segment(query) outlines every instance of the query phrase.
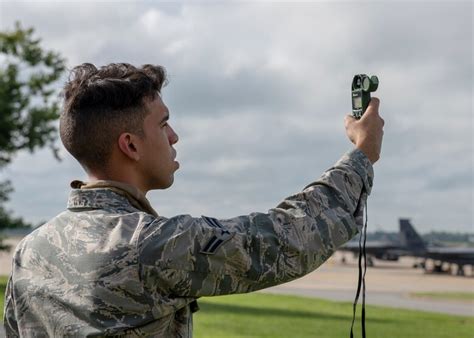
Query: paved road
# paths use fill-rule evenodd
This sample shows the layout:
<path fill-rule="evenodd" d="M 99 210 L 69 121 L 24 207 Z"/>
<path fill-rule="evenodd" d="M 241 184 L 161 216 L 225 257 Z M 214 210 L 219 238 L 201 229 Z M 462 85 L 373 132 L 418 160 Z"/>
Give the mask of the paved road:
<path fill-rule="evenodd" d="M 474 316 L 474 301 L 440 300 L 413 297 L 412 293 L 423 292 L 433 292 L 437 293 L 458 292 L 474 293 L 474 278 L 446 275 L 425 274 L 422 270 L 412 269 L 413 259 L 404 257 L 400 262 L 376 262 L 376 267 L 368 268 L 366 276 L 366 304 L 377 305 L 398 308 L 403 308 L 457 315 Z M 350 259 L 348 264 L 340 264 L 341 254 L 337 253 L 334 257 L 314 272 L 298 280 L 262 291 L 263 292 L 280 293 L 316 297 L 331 300 L 353 302 L 356 294 L 358 278 L 358 268 L 356 262 Z"/>

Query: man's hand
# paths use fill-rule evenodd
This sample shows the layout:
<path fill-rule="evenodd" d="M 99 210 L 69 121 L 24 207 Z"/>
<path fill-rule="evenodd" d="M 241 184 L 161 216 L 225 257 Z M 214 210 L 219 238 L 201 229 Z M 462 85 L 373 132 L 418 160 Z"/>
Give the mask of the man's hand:
<path fill-rule="evenodd" d="M 380 102 L 378 98 L 372 97 L 367 109 L 361 118 L 357 120 L 351 116 L 346 116 L 345 123 L 346 133 L 352 143 L 368 157 L 373 165 L 380 157 L 383 135 L 384 120 L 380 116 L 378 112 Z"/>

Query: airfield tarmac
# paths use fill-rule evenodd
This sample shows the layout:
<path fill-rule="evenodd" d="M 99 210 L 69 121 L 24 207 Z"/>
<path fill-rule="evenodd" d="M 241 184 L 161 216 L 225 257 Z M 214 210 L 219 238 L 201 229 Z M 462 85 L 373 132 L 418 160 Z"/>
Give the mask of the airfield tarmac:
<path fill-rule="evenodd" d="M 397 262 L 390 262 L 375 260 L 375 267 L 367 267 L 366 278 L 366 304 L 426 311 L 457 315 L 474 316 L 474 300 L 437 300 L 411 296 L 410 294 L 420 292 L 434 292 L 438 293 L 453 292 L 474 293 L 474 278 L 471 271 L 467 272 L 472 276 L 459 276 L 444 274 L 425 273 L 422 269 L 416 269 L 412 267 L 416 259 L 409 257 L 403 257 Z M 297 280 L 261 291 L 266 292 L 298 295 L 322 298 L 330 300 L 353 302 L 357 291 L 358 275 L 358 261 L 350 255 L 345 253 L 346 264 L 341 263 L 343 253 L 336 252 L 328 261 L 315 271 Z M 361 304 L 362 295 L 359 296 L 359 304 Z"/>
<path fill-rule="evenodd" d="M 375 267 L 368 267 L 366 275 L 366 304 L 428 311 L 459 315 L 474 316 L 474 301 L 438 300 L 412 297 L 409 293 L 422 292 L 467 292 L 474 293 L 474 279 L 472 271 L 467 272 L 472 276 L 466 277 L 442 274 L 427 274 L 421 269 L 411 268 L 415 260 L 409 257 L 403 257 L 397 262 L 388 262 L 375 260 Z M 312 273 L 295 281 L 260 291 L 267 292 L 299 295 L 322 298 L 332 300 L 353 302 L 356 294 L 358 278 L 358 267 L 357 260 L 350 254 L 344 254 L 346 258 L 346 265 L 341 262 L 343 253 L 337 252 L 324 264 Z M 0 256 L 0 275 L 9 275 L 11 268 L 11 253 L 2 252 Z M 20 239 L 6 239 L 7 243 L 15 247 Z M 361 303 L 361 295 L 358 302 Z"/>

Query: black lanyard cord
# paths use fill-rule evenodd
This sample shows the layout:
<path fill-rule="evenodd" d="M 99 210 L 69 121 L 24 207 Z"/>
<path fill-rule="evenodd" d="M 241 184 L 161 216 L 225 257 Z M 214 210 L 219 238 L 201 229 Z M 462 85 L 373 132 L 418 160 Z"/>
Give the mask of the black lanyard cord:
<path fill-rule="evenodd" d="M 350 334 L 350 338 L 354 338 L 353 331 L 354 321 L 355 323 L 356 308 L 360 293 L 362 284 L 362 313 L 361 317 L 362 335 L 363 338 L 366 338 L 365 315 L 365 277 L 367 268 L 366 249 L 367 225 L 368 216 L 367 215 L 367 203 L 365 206 L 365 222 L 360 234 L 359 241 L 359 257 L 358 262 L 359 270 L 358 281 L 358 285 L 355 299 L 353 305 L 353 317 L 352 321 Z M 364 267 L 362 270 L 362 256 L 363 258 Z"/>
<path fill-rule="evenodd" d="M 363 289 L 362 294 L 362 312 L 361 317 L 362 333 L 362 337 L 364 338 L 366 337 L 365 316 L 365 296 L 366 290 L 365 277 L 367 269 L 366 249 L 367 229 L 367 221 L 368 217 L 367 212 L 367 203 L 366 206 L 365 214 L 364 235 L 364 242 L 362 251 L 364 260 L 364 270 L 362 280 Z"/>

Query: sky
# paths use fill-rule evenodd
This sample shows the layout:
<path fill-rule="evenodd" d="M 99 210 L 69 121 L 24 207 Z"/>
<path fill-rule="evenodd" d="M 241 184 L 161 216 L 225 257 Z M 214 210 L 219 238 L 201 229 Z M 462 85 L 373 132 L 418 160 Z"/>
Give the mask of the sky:
<path fill-rule="evenodd" d="M 379 76 L 380 84 L 375 94 L 381 100 L 380 113 L 386 122 L 381 160 L 375 164 L 374 187 L 368 201 L 368 230 L 398 231 L 399 217 L 410 218 L 419 231 L 473 231 L 473 147 L 473 3 L 469 1 L 420 1 L 270 2 L 227 2 L 223 1 L 141 2 L 108 1 L 104 2 L 38 2 L 0 1 L 0 30 L 12 29 L 15 21 L 34 28 L 44 47 L 61 53 L 67 60 L 68 69 L 87 61 L 99 66 L 113 62 L 127 62 L 135 65 L 160 64 L 166 67 L 170 81 L 162 93 L 171 115 L 170 123 L 181 138 L 176 145 L 180 167 L 173 186 L 166 190 L 150 192 L 147 196 L 159 214 L 169 217 L 179 214 L 203 215 L 225 218 L 256 212 L 265 212 L 316 179 L 352 147 L 344 132 L 344 116 L 351 111 L 350 88 L 353 76 L 360 73 Z M 0 179 L 10 179 L 15 189 L 7 206 L 15 215 L 33 223 L 45 221 L 64 210 L 72 179 L 87 179 L 80 166 L 57 141 L 63 161 L 57 162 L 49 149 L 18 153 L 12 164 L 0 172 Z M 58 84 L 58 88 L 64 84 L 65 76 Z"/>

